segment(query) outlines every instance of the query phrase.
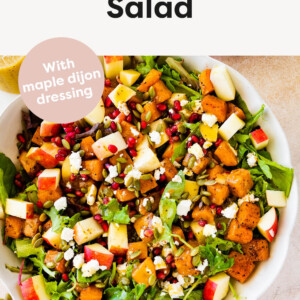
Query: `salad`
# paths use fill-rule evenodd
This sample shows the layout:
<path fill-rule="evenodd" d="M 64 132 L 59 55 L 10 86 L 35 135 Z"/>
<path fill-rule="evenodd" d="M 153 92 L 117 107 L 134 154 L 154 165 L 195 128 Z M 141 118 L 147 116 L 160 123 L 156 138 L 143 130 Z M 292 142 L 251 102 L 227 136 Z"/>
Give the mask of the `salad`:
<path fill-rule="evenodd" d="M 211 69 L 187 72 L 181 59 L 150 56 L 140 57 L 104 56 L 105 87 L 101 101 L 93 111 L 83 119 L 67 124 L 57 124 L 41 120 L 30 112 L 22 112 L 23 131 L 17 135 L 20 166 L 15 166 L 5 154 L 0 154 L 0 216 L 4 220 L 3 241 L 21 261 L 21 266 L 5 265 L 10 271 L 19 273 L 19 285 L 24 299 L 69 299 L 146 300 L 191 299 L 220 300 L 225 298 L 231 288 L 235 299 L 239 299 L 232 285 L 235 279 L 243 284 L 253 274 L 256 266 L 269 258 L 270 245 L 276 236 L 279 219 L 279 208 L 285 208 L 293 180 L 293 170 L 275 163 L 267 149 L 269 137 L 257 123 L 264 111 L 264 104 L 256 114 L 250 113 L 246 104 L 236 90 L 226 66 L 215 66 Z"/>

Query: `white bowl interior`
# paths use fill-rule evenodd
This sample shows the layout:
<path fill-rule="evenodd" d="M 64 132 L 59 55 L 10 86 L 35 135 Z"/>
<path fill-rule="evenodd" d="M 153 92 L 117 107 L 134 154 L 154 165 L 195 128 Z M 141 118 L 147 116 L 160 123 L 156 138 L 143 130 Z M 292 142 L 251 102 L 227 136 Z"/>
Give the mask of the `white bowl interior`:
<path fill-rule="evenodd" d="M 244 284 L 235 283 L 234 285 L 239 295 L 252 300 L 256 299 L 264 293 L 275 279 L 283 265 L 288 249 L 290 235 L 296 219 L 297 212 L 298 198 L 296 180 L 294 180 L 287 207 L 281 211 L 279 226 L 279 230 L 276 239 L 272 242 L 270 259 L 265 262 L 259 264 L 251 278 Z M 10 104 L 0 118 L 0 150 L 8 156 L 15 162 L 17 162 L 16 134 L 21 131 L 21 110 L 26 107 L 19 96 L 15 101 Z M 284 166 L 291 167 L 291 161 L 289 147 L 284 133 L 279 123 L 267 105 L 264 116 L 259 122 L 270 138 L 270 143 L 267 149 L 271 152 L 273 159 Z M 0 243 L 0 278 L 7 287 L 14 299 L 22 299 L 17 283 L 18 274 L 9 272 L 5 267 L 5 263 L 12 265 L 16 265 L 21 263 L 7 247 Z M 228 67 L 235 85 L 238 91 L 247 104 L 252 113 L 256 112 L 264 102 L 253 87 L 241 74 L 229 67 Z M 191 70 L 202 70 L 221 63 L 209 57 L 184 57 L 186 66 Z M 229 294 L 226 299 L 233 299 L 232 294 Z"/>

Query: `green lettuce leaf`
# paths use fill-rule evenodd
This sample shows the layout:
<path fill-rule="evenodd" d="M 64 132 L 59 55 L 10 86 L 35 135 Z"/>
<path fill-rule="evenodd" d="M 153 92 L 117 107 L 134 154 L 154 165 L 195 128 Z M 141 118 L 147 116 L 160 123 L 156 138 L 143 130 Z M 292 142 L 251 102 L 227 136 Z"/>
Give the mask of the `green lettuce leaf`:
<path fill-rule="evenodd" d="M 266 105 L 262 105 L 261 109 L 255 114 L 248 118 L 245 126 L 241 131 L 241 133 L 245 134 L 249 134 L 252 130 L 255 124 L 258 120 L 263 114 L 265 106 Z"/>
<path fill-rule="evenodd" d="M 72 287 L 70 282 L 65 282 L 61 281 L 59 284 L 57 281 L 51 281 L 47 282 L 45 281 L 46 292 L 50 295 L 52 300 L 58 300 L 62 299 L 75 300 L 76 298 L 74 294 L 70 291 L 69 292 L 65 290 L 72 288 L 70 287 Z"/>
<path fill-rule="evenodd" d="M 102 204 L 101 203 L 100 208 L 102 211 L 102 216 L 103 220 L 105 220 L 109 222 L 113 222 L 121 224 L 128 224 L 130 223 L 130 219 L 128 213 L 128 206 L 123 207 L 118 203 L 117 199 L 113 198 L 108 204 Z"/>
<path fill-rule="evenodd" d="M 241 245 L 228 240 L 220 239 L 222 238 L 216 237 L 214 238 L 210 236 L 206 240 L 207 244 L 208 244 L 212 247 L 221 251 L 228 252 L 226 251 L 233 250 L 237 251 L 243 254 Z"/>
<path fill-rule="evenodd" d="M 32 240 L 27 238 L 23 238 L 25 239 L 17 239 L 16 242 L 16 247 L 17 257 L 20 258 L 24 258 L 33 255 L 35 256 L 42 255 L 46 252 L 44 252 L 44 247 L 42 246 L 35 248 L 32 243 Z"/>
<path fill-rule="evenodd" d="M 146 75 L 154 68 L 155 64 L 155 60 L 156 56 L 142 56 L 144 62 L 141 63 L 137 65 L 136 70 L 142 74 L 142 75 Z"/>
<path fill-rule="evenodd" d="M 134 288 L 132 289 L 128 286 L 120 286 L 112 287 L 105 289 L 104 294 L 104 299 L 109 300 L 120 300 L 118 299 L 127 300 L 139 300 L 142 296 L 146 288 L 146 284 L 135 284 Z"/>
<path fill-rule="evenodd" d="M 84 277 L 82 274 L 82 273 L 81 269 L 77 269 L 76 277 L 78 282 L 83 283 L 90 283 L 102 278 L 107 278 L 111 275 L 111 271 L 110 270 L 100 271 L 96 272 L 95 274 L 90 277 Z"/>
<path fill-rule="evenodd" d="M 161 201 L 167 198 L 175 199 L 179 199 L 181 195 L 184 191 L 185 185 L 185 176 L 182 170 L 180 171 L 179 171 L 177 175 L 181 178 L 181 182 L 176 182 L 170 181 L 165 188 L 161 198 Z M 168 198 L 166 195 L 166 194 L 170 194 L 170 196 Z"/>

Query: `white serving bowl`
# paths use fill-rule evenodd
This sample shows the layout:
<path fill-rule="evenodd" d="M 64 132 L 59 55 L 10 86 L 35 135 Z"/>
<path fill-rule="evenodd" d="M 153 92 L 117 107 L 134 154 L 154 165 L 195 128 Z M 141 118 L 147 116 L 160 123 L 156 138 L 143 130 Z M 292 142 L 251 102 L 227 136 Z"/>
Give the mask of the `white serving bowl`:
<path fill-rule="evenodd" d="M 243 285 L 236 282 L 234 285 L 239 295 L 250 300 L 258 299 L 268 289 L 279 273 L 287 256 L 290 236 L 296 219 L 298 202 L 298 195 L 297 191 L 296 180 L 294 180 L 287 206 L 287 207 L 281 210 L 278 233 L 271 245 L 271 254 L 269 260 L 259 264 L 251 278 Z M 0 117 L 0 152 L 4 153 L 17 163 L 17 159 L 16 134 L 21 131 L 21 110 L 26 108 L 20 96 L 6 108 L 6 109 Z M 270 143 L 268 149 L 271 153 L 274 160 L 284 166 L 291 167 L 290 151 L 286 137 L 279 123 L 267 105 L 266 106 L 264 117 L 258 122 L 266 132 L 270 139 Z M 16 257 L 7 247 L 0 243 L 0 279 L 7 288 L 14 300 L 22 299 L 21 293 L 17 283 L 18 279 L 18 274 L 12 273 L 5 268 L 6 263 L 14 266 L 21 263 Z M 241 74 L 229 67 L 228 68 L 237 90 L 248 105 L 249 109 L 252 113 L 256 112 L 265 103 L 253 87 Z M 206 68 L 212 68 L 214 65 L 222 63 L 209 57 L 184 57 L 186 66 L 191 70 L 202 70 Z M 232 294 L 229 294 L 226 299 L 233 299 Z"/>

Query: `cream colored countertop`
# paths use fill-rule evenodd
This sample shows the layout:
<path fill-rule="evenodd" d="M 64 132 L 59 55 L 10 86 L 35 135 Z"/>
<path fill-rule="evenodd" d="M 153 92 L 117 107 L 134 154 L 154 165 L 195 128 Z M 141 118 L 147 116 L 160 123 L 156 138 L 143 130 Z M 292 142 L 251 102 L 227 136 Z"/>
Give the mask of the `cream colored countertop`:
<path fill-rule="evenodd" d="M 247 78 L 253 85 L 275 114 L 287 136 L 291 150 L 293 166 L 298 180 L 300 177 L 300 161 L 299 157 L 300 135 L 300 57 L 248 57 L 233 56 L 229 57 L 215 57 L 234 68 Z M 273 300 L 300 299 L 300 230 L 298 230 L 300 223 L 300 217 L 298 217 L 292 236 L 289 249 L 288 257 L 281 273 L 267 292 L 258 300 Z M 0 114 L 13 97 L 15 96 L 0 92 Z M 4 297 L 6 293 L 0 282 L 0 298 Z"/>

